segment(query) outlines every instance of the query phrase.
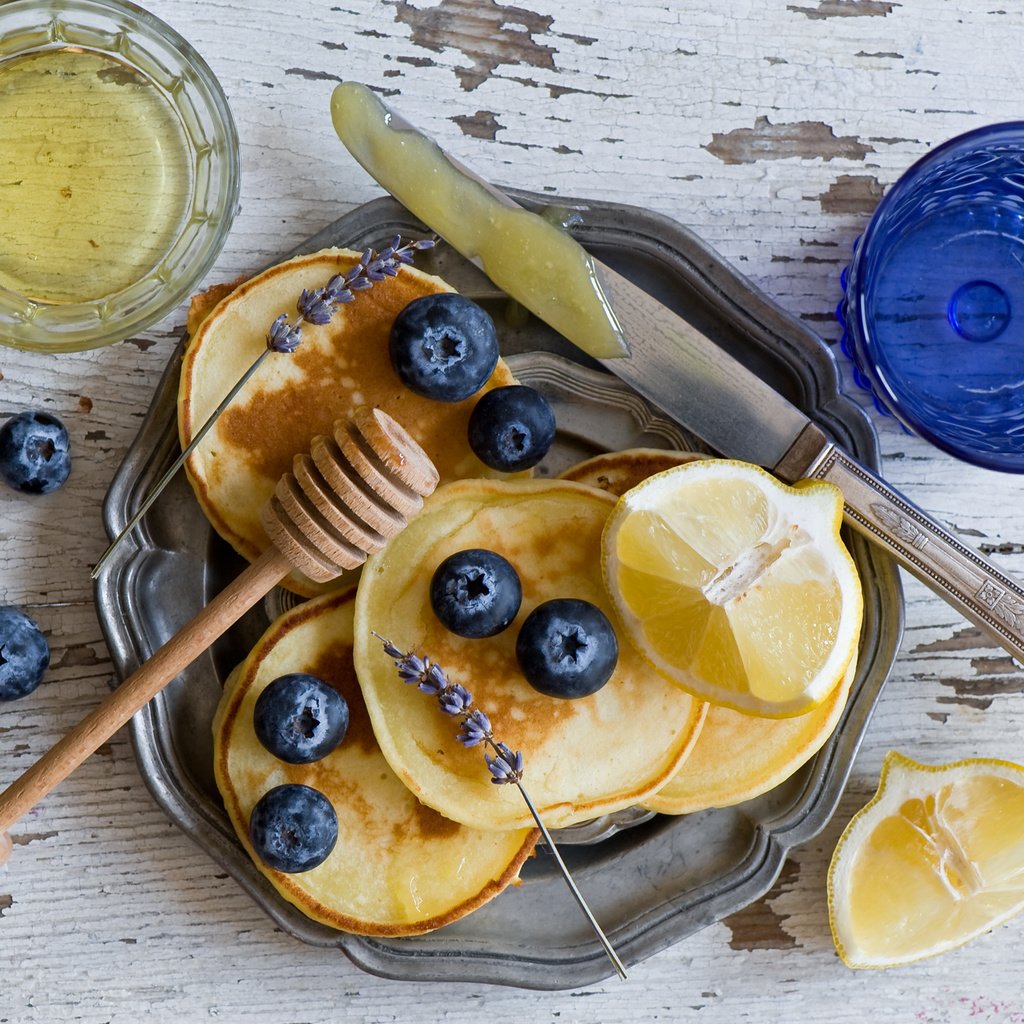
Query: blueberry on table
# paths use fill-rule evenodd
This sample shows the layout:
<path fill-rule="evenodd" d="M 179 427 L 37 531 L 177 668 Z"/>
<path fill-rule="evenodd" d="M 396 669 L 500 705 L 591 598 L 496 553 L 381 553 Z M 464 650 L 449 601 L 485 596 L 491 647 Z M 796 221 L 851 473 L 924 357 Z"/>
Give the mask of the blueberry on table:
<path fill-rule="evenodd" d="M 321 759 L 335 749 L 344 739 L 349 723 L 349 709 L 345 697 L 321 679 L 305 673 L 291 673 L 276 678 L 259 695 L 254 708 L 254 730 L 261 744 L 273 755 L 290 764 L 308 764 Z"/>
<path fill-rule="evenodd" d="M 479 305 L 456 293 L 437 293 L 415 299 L 398 314 L 392 327 L 389 348 L 392 365 L 402 382 L 411 390 L 424 397 L 446 402 L 458 402 L 470 397 L 484 385 L 495 369 L 499 355 L 497 333 L 492 319 Z"/>
<path fill-rule="evenodd" d="M 556 420 L 549 402 L 539 391 L 524 385 L 512 385 L 493 389 L 482 396 L 476 404 L 471 414 L 468 426 L 468 440 L 470 447 L 480 460 L 491 468 L 506 472 L 517 472 L 534 467 L 545 457 L 555 438 Z"/>
<path fill-rule="evenodd" d="M 269 790 L 257 803 L 250 816 L 249 837 L 255 852 L 268 867 L 282 872 L 297 873 L 313 869 L 323 862 L 334 848 L 338 835 L 338 822 L 336 812 L 326 796 L 314 788 L 298 784 L 284 784 Z"/>
<path fill-rule="evenodd" d="M 618 642 L 611 622 L 599 608 L 585 600 L 565 598 L 550 600 L 537 606 L 524 621 L 517 638 L 516 657 L 525 678 L 536 690 L 549 696 L 569 699 L 587 696 L 598 691 L 612 675 L 618 659 Z"/>
<path fill-rule="evenodd" d="M 12 417 L 0 429 L 0 474 L 13 489 L 32 494 L 46 494 L 59 488 L 66 481 L 71 469 L 68 433 L 59 419 L 45 412 L 27 411 Z"/>
<path fill-rule="evenodd" d="M 11 701 L 27 695 L 36 689 L 42 679 L 49 664 L 50 654 L 48 643 L 36 624 L 30 617 L 13 607 L 0 607 L 0 701 Z"/>
<path fill-rule="evenodd" d="M 516 618 L 522 599 L 521 583 L 515 568 L 502 556 L 488 549 L 467 549 L 448 556 L 437 568 L 432 576 L 429 593 L 432 609 L 443 625 L 457 635 L 472 639 L 494 636 L 506 628 Z"/>

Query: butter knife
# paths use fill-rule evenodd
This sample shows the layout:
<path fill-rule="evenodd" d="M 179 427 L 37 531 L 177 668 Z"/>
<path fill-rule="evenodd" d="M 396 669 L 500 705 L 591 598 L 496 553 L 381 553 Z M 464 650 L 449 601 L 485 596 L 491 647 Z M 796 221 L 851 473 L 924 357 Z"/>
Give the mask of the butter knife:
<path fill-rule="evenodd" d="M 1024 588 L 832 441 L 800 410 L 689 323 L 627 279 L 585 252 L 568 234 L 525 209 L 464 166 L 394 112 L 366 87 L 344 82 L 332 97 L 332 114 L 340 139 L 374 179 L 429 227 L 488 274 L 495 283 L 568 338 L 597 357 L 607 369 L 723 455 L 761 465 L 786 482 L 815 478 L 836 484 L 844 496 L 846 523 L 876 543 L 1017 658 L 1024 662 Z M 525 282 L 515 269 L 530 266 L 532 279 Z"/>

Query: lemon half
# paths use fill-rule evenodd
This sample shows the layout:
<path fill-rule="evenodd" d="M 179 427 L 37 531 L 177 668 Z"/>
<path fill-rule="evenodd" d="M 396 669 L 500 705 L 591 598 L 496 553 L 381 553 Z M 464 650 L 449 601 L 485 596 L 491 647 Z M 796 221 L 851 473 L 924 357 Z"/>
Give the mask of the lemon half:
<path fill-rule="evenodd" d="M 752 714 L 774 718 L 800 714 L 822 703 L 842 680 L 857 648 L 863 609 L 861 590 L 856 568 L 839 535 L 843 506 L 842 494 L 831 483 L 809 482 L 788 487 L 757 466 L 735 461 L 714 459 L 690 463 L 654 475 L 621 497 L 603 533 L 603 567 L 606 585 L 629 639 L 659 671 L 701 699 Z"/>
<path fill-rule="evenodd" d="M 950 950 L 985 932 L 1024 909 L 1024 767 L 995 759 L 968 759 L 941 766 L 925 766 L 892 751 L 886 756 L 877 794 L 850 822 L 836 846 L 827 880 L 830 921 L 837 950 L 844 963 L 853 968 L 886 967 L 910 962 Z"/>

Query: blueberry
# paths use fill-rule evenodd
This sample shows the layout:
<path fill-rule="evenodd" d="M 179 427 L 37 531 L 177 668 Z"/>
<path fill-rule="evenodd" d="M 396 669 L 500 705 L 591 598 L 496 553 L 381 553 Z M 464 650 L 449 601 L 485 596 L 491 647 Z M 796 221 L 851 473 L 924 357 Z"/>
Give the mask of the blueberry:
<path fill-rule="evenodd" d="M 0 430 L 0 474 L 12 488 L 31 494 L 44 494 L 56 490 L 66 481 L 71 469 L 68 433 L 60 420 L 49 414 L 37 411 L 20 413 L 7 421 Z"/>
<path fill-rule="evenodd" d="M 504 472 L 516 472 L 531 468 L 543 459 L 555 438 L 556 424 L 554 413 L 546 398 L 535 389 L 522 385 L 512 385 L 493 389 L 482 396 L 476 404 L 471 414 L 468 427 L 468 439 L 470 447 L 481 461 L 490 467 Z"/>
<path fill-rule="evenodd" d="M 327 858 L 335 846 L 338 835 L 338 819 L 333 806 L 323 793 L 311 787 L 298 784 L 284 784 L 269 790 L 257 803 L 250 816 L 249 831 L 250 840 L 257 854 L 266 865 L 278 871 L 296 873 L 313 869 Z"/>
<path fill-rule="evenodd" d="M 449 630 L 461 636 L 476 639 L 493 636 L 505 629 L 514 619 L 521 605 L 522 591 L 518 573 L 507 560 L 495 552 L 487 549 L 466 549 L 448 557 L 435 569 L 430 586 L 430 602 L 437 617 Z"/>
<path fill-rule="evenodd" d="M 306 764 L 319 760 L 335 749 L 344 739 L 349 723 L 349 710 L 347 702 L 339 692 L 317 677 L 303 673 L 290 673 L 277 678 L 265 688 L 256 701 L 254 712 L 254 728 L 258 739 L 269 752 L 284 761 L 293 764 Z"/>
<path fill-rule="evenodd" d="M 577 698 L 595 693 L 608 681 L 617 663 L 618 643 L 612 624 L 601 610 L 589 602 L 577 599 L 554 599 L 538 605 L 525 620 L 517 637 L 516 655 L 521 671 L 531 686 L 550 697 Z"/>
<path fill-rule="evenodd" d="M 13 607 L 0 607 L 0 701 L 11 701 L 27 695 L 37 688 L 49 664 L 50 656 L 48 643 L 36 624 L 31 618 Z"/>
<path fill-rule="evenodd" d="M 396 373 L 406 386 L 421 396 L 445 402 L 459 402 L 476 393 L 490 377 L 496 367 L 499 355 L 497 334 L 491 317 L 477 304 L 456 293 L 437 293 L 415 299 L 397 315 L 390 334 L 390 358 Z"/>

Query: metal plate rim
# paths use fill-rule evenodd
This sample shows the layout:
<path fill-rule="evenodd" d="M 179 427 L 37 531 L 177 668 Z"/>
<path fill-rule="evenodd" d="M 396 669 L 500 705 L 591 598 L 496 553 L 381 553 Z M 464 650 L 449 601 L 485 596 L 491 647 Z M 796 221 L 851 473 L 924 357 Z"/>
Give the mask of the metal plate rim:
<path fill-rule="evenodd" d="M 340 947 L 356 965 L 381 977 L 440 981 L 458 979 L 539 989 L 563 989 L 601 980 L 613 973 L 598 946 L 540 960 L 468 950 L 425 951 L 334 932 L 303 919 L 294 908 L 267 906 L 265 881 L 252 865 L 240 864 L 234 835 L 212 814 L 198 807 L 165 776 L 172 755 L 158 700 L 136 715 L 131 724 L 132 741 L 144 781 L 169 816 L 247 889 L 279 925 L 308 944 Z M 581 210 L 583 221 L 573 229 L 584 243 L 642 247 L 678 274 L 736 310 L 738 332 L 770 339 L 781 347 L 775 357 L 790 361 L 806 412 L 863 461 L 878 468 L 878 441 L 864 411 L 841 393 L 834 355 L 806 327 L 781 310 L 686 228 L 651 212 L 617 204 L 513 193 L 522 204 L 537 209 L 554 205 Z M 825 796 L 811 814 L 799 814 L 757 837 L 748 870 L 696 903 L 684 925 L 671 902 L 623 946 L 627 961 L 637 962 L 762 896 L 774 882 L 789 849 L 823 829 L 834 810 L 877 697 L 899 645 L 903 622 L 902 592 L 894 564 L 885 556 L 855 537 L 850 543 L 866 574 L 875 605 L 886 610 L 885 620 L 869 623 L 868 650 L 872 674 L 859 683 L 863 693 L 851 701 L 830 753 L 816 771 Z M 167 397 L 175 391 L 181 350 L 169 363 L 138 436 L 114 478 L 103 506 L 107 533 L 115 536 L 130 516 L 146 459 L 167 439 Z M 124 614 L 127 584 L 124 564 L 119 562 L 96 582 L 97 611 L 119 676 L 124 678 L 149 654 L 145 641 Z M 359 239 L 376 228 L 417 223 L 397 202 L 384 198 L 357 208 L 294 250 L 311 251 L 345 239 Z M 842 761 L 846 768 L 830 775 L 832 760 Z"/>

